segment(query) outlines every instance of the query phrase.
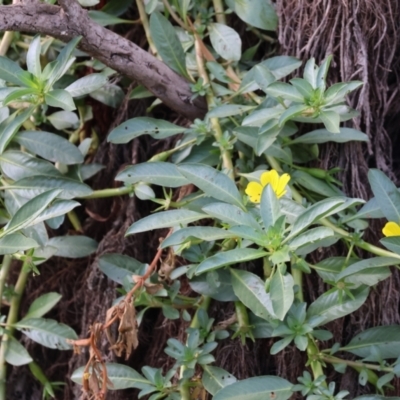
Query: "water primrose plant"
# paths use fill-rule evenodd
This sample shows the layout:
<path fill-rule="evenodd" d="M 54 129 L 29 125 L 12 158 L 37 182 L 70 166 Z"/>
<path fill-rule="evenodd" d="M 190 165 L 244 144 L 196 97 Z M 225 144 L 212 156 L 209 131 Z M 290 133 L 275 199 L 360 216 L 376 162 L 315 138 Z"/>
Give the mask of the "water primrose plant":
<path fill-rule="evenodd" d="M 14 334 L 16 330 L 42 345 L 59 350 L 89 348 L 87 364 L 76 370 L 71 379 L 80 384 L 87 399 L 104 399 L 108 390 L 139 388 L 139 398 L 178 400 L 201 399 L 234 400 L 290 399 L 297 392 L 309 400 L 348 399 L 348 391 L 339 391 L 326 377 L 330 367 L 343 374 L 347 368 L 357 371 L 360 385 L 368 385 L 371 394 L 356 399 L 383 400 L 394 378 L 400 376 L 400 325 L 370 327 L 345 343 L 333 343 L 327 324 L 361 308 L 373 287 L 391 275 L 390 267 L 400 265 L 400 192 L 385 174 L 373 168 L 368 175 L 374 197 L 368 201 L 345 196 L 333 174 L 337 173 L 306 166 L 319 157 L 319 145 L 328 142 L 368 141 L 366 134 L 339 124 L 357 115 L 346 103 L 346 95 L 360 87 L 362 82 L 343 82 L 328 86 L 327 79 L 331 55 L 318 66 L 313 58 L 304 63 L 286 55 L 254 60 L 258 45 L 242 53 L 240 35 L 225 23 L 226 11 L 236 13 L 261 40 L 269 40 L 263 30 L 275 30 L 277 20 L 272 4 L 264 0 L 229 0 L 226 7 L 220 1 L 206 2 L 182 1 L 137 3 L 150 48 L 172 69 L 192 82 L 193 96 L 205 95 L 209 113 L 188 127 L 145 116 L 128 119 L 109 133 L 108 141 L 122 145 L 145 134 L 159 140 L 178 135 L 175 148 L 159 153 L 144 163 L 128 166 L 115 177 L 124 186 L 95 192 L 83 182 L 100 170 L 101 165 L 84 163 L 87 153 L 96 151 L 96 133 L 84 140 L 81 135 L 84 122 L 91 118 L 91 111 L 81 98 L 88 95 L 112 105 L 119 89 L 106 81 L 114 73 L 96 61 L 79 62 L 100 72 L 74 80 L 75 58 L 86 55 L 76 50 L 80 37 L 63 46 L 49 38 L 32 38 L 26 56 L 26 70 L 7 57 L 0 57 L 0 165 L 2 186 L 0 248 L 3 259 L 0 274 L 0 298 L 10 301 L 8 315 L 1 316 L 0 377 L 0 400 L 5 399 L 6 365 L 29 365 L 32 374 L 42 383 L 45 397 L 53 397 L 57 383 L 50 382 Z M 82 200 L 129 194 L 156 204 L 158 210 L 128 227 L 126 236 L 159 229 L 161 244 L 149 265 L 122 254 L 104 254 L 97 260 L 100 270 L 119 285 L 121 295 L 105 315 L 93 322 L 89 337 L 78 338 L 72 327 L 43 317 L 61 298 L 57 293 L 48 293 L 35 300 L 25 316 L 19 317 L 19 307 L 28 276 L 40 273 L 40 264 L 52 256 L 84 257 L 96 250 L 96 242 L 84 236 L 48 237 L 46 226 L 60 228 L 66 215 L 77 232 L 82 229 L 74 209 Z M 304 374 L 295 382 L 269 375 L 240 380 L 216 364 L 213 353 L 221 340 L 238 338 L 245 342 L 275 337 L 269 352 L 273 355 L 292 345 L 305 354 Z M 106 363 L 100 345 L 104 336 L 117 356 L 128 359 L 140 345 L 137 332 L 145 313 L 152 308 L 160 309 L 166 319 L 183 319 L 187 324 L 185 341 L 169 338 L 164 351 L 173 361 L 169 370 L 145 366 L 139 372 L 122 363 Z M 370 218 L 387 218 L 379 248 L 362 239 Z M 313 274 L 323 281 L 326 290 L 314 301 L 306 301 L 303 274 Z M 208 310 L 213 302 L 233 303 L 233 315 L 226 322 L 210 317 Z M 5 290 L 12 260 L 22 260 L 22 268 L 13 291 Z M 321 258 L 320 250 L 339 243 L 344 250 L 341 256 Z M 321 125 L 305 134 L 298 134 L 297 122 Z M 152 96 L 144 88 L 134 89 L 130 98 Z M 188 297 L 181 293 L 181 281 L 187 281 L 194 295 Z M 293 72 L 301 69 L 303 78 L 289 78 Z M 358 249 L 368 256 L 360 258 Z"/>

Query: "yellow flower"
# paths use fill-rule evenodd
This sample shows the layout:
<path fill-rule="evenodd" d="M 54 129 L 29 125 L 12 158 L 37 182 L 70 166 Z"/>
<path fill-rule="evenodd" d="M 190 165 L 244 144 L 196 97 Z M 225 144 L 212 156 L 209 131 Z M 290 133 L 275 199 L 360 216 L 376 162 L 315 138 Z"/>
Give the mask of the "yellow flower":
<path fill-rule="evenodd" d="M 387 237 L 394 236 L 400 236 L 400 225 L 394 222 L 387 222 L 383 229 L 382 230 L 383 234 Z"/>
<path fill-rule="evenodd" d="M 280 176 L 276 170 L 272 170 L 265 172 L 261 175 L 260 180 L 261 183 L 255 182 L 251 182 L 246 186 L 245 192 L 253 203 L 260 203 L 261 197 L 262 192 L 264 187 L 270 184 L 277 197 L 279 198 L 286 194 L 286 186 L 290 180 L 290 176 L 286 173 Z"/>

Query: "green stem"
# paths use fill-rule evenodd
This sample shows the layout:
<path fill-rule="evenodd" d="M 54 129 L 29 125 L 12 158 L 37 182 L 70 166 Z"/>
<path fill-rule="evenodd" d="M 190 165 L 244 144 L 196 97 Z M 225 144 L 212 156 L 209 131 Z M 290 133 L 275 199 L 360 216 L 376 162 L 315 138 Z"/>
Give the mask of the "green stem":
<path fill-rule="evenodd" d="M 0 400 L 6 400 L 6 385 L 7 365 L 5 360 L 8 344 L 8 342 L 13 335 L 15 328 L 12 326 L 17 322 L 20 305 L 22 297 L 27 281 L 29 275 L 28 262 L 30 261 L 25 261 L 22 266 L 19 276 L 14 289 L 14 294 L 11 300 L 7 321 L 7 333 L 3 333 L 0 349 Z M 28 260 L 34 251 L 30 250 L 27 255 Z"/>
<path fill-rule="evenodd" d="M 222 1 L 220 0 L 213 0 L 213 4 L 215 12 L 216 19 L 218 23 L 226 25 L 226 19 L 224 6 Z"/>
<path fill-rule="evenodd" d="M 133 193 L 135 188 L 131 187 L 121 187 L 119 188 L 113 188 L 94 191 L 89 195 L 80 197 L 78 198 L 85 199 L 91 199 L 104 198 L 111 197 L 120 196 Z"/>
<path fill-rule="evenodd" d="M 309 337 L 308 340 L 307 353 L 312 371 L 313 372 L 314 380 L 320 377 L 321 376 L 325 375 L 323 370 L 322 365 L 319 360 L 319 350 L 317 346 L 312 337 Z"/>
<path fill-rule="evenodd" d="M 67 215 L 70 222 L 75 230 L 79 232 L 83 232 L 82 226 L 80 221 L 75 211 L 69 211 Z"/>
<path fill-rule="evenodd" d="M 367 363 L 360 362 L 348 360 L 343 359 L 329 355 L 320 354 L 319 359 L 325 362 L 327 362 L 331 364 L 344 364 L 349 366 L 353 368 L 365 368 L 370 370 L 379 371 L 390 373 L 394 371 L 392 367 L 381 367 L 380 365 L 376 365 Z"/>
<path fill-rule="evenodd" d="M 158 54 L 157 49 L 152 38 L 146 11 L 143 4 L 143 0 L 136 0 L 136 4 L 139 12 L 139 16 L 143 26 L 148 43 L 152 53 L 156 56 Z"/>
<path fill-rule="evenodd" d="M 294 282 L 294 284 L 298 286 L 298 290 L 296 294 L 296 298 L 301 302 L 304 302 L 304 294 L 302 289 L 303 273 L 302 271 L 297 268 L 293 268 L 292 267 L 291 272 Z"/>
<path fill-rule="evenodd" d="M 14 32 L 8 31 L 7 30 L 4 34 L 0 43 L 0 56 L 5 56 L 12 42 L 14 36 Z"/>
<path fill-rule="evenodd" d="M 0 273 L 0 306 L 1 308 L 1 303 L 3 299 L 4 293 L 5 284 L 8 277 L 11 265 L 12 260 L 12 256 L 10 255 L 5 255 L 3 258 L 3 262 L 1 266 Z"/>

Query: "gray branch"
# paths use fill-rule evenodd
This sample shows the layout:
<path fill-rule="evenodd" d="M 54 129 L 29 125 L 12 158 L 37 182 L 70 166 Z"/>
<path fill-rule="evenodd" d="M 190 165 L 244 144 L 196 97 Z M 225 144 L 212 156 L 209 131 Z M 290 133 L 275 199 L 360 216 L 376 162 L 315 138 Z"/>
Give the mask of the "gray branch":
<path fill-rule="evenodd" d="M 89 18 L 87 11 L 81 8 L 75 0 L 59 0 L 61 7 L 41 3 L 18 5 L 0 6 L 0 31 L 17 31 L 46 34 L 66 42 L 77 36 L 83 36 L 79 46 L 81 49 L 111 68 L 144 86 L 168 106 L 189 119 L 202 118 L 207 110 L 204 98 L 191 99 L 192 94 L 188 82 L 160 61 L 133 43 L 113 32 L 99 25 Z"/>

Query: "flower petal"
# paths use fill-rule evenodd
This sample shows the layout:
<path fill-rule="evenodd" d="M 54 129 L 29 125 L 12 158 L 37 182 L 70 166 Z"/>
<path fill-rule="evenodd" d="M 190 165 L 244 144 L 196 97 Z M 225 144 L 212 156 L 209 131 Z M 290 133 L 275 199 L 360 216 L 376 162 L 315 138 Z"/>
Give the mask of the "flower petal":
<path fill-rule="evenodd" d="M 387 237 L 394 236 L 400 236 L 400 225 L 394 222 L 387 222 L 383 229 L 382 230 L 383 234 Z"/>
<path fill-rule="evenodd" d="M 261 183 L 264 188 L 267 184 L 271 184 L 272 187 L 275 192 L 279 181 L 279 176 L 277 171 L 275 170 L 271 170 L 263 173 L 260 178 Z"/>
<path fill-rule="evenodd" d="M 245 193 L 249 196 L 250 200 L 251 201 L 255 203 L 260 203 L 261 195 L 263 187 L 259 183 L 255 182 L 250 182 L 247 186 L 245 190 Z"/>
<path fill-rule="evenodd" d="M 281 176 L 280 176 L 278 184 L 276 191 L 276 194 L 278 198 L 282 197 L 286 192 L 286 187 L 291 178 L 289 174 L 286 173 Z"/>

